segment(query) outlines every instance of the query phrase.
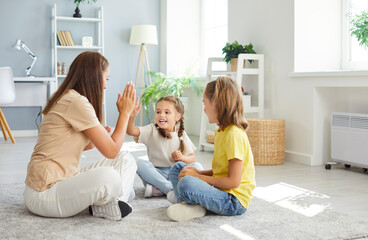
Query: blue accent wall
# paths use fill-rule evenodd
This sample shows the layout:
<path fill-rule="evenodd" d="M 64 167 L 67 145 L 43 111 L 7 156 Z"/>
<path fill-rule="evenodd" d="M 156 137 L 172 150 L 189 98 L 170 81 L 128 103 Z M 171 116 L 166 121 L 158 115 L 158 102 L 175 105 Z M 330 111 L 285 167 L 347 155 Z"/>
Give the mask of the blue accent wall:
<path fill-rule="evenodd" d="M 31 73 L 37 76 L 52 76 L 52 44 L 51 40 L 52 10 L 53 4 L 57 3 L 57 15 L 72 16 L 75 8 L 74 0 L 39 0 L 35 1 L 23 0 L 14 0 L 8 1 L 0 0 L 0 66 L 10 66 L 15 77 L 25 76 L 25 69 L 31 64 L 32 60 L 23 50 L 17 51 L 11 47 L 17 39 L 23 40 L 33 53 L 39 57 Z M 79 8 L 83 17 L 96 17 L 96 10 L 99 6 L 103 6 L 104 14 L 104 39 L 105 47 L 104 54 L 110 63 L 110 78 L 106 92 L 107 120 L 108 125 L 114 127 L 118 116 L 118 112 L 115 105 L 118 90 L 122 92 L 126 83 L 130 81 L 135 81 L 140 46 L 129 45 L 130 30 L 132 25 L 139 24 L 152 24 L 157 26 L 158 36 L 160 36 L 160 0 L 141 0 L 137 1 L 119 0 L 99 0 L 95 3 L 87 4 L 82 3 Z M 40 107 L 2 107 L 4 114 L 12 130 L 33 130 L 38 128 L 35 123 Z M 151 71 L 160 71 L 160 49 L 158 44 L 157 46 L 147 46 Z M 78 33 L 78 26 L 68 26 L 72 32 Z M 145 119 L 144 124 L 149 122 Z"/>

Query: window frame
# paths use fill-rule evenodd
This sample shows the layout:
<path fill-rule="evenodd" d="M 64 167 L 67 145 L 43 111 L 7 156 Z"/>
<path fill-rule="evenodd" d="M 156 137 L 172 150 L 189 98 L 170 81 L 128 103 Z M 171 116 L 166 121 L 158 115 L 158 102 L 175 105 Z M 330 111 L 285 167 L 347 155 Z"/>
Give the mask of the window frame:
<path fill-rule="evenodd" d="M 351 4 L 351 0 L 342 0 L 342 32 L 341 63 L 341 69 L 344 70 L 368 70 L 368 60 L 364 61 L 352 61 L 352 37 L 350 33 L 350 29 L 351 27 L 349 13 L 350 15 Z"/>

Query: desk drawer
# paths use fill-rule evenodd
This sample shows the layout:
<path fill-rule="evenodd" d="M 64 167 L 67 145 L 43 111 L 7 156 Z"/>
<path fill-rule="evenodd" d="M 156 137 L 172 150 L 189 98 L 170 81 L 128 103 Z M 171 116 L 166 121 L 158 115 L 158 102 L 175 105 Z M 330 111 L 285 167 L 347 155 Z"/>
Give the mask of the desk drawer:
<path fill-rule="evenodd" d="M 44 83 L 19 83 L 15 82 L 16 97 L 14 102 L 11 104 L 5 106 L 42 106 L 42 107 L 46 105 L 47 99 L 47 87 L 48 85 Z"/>

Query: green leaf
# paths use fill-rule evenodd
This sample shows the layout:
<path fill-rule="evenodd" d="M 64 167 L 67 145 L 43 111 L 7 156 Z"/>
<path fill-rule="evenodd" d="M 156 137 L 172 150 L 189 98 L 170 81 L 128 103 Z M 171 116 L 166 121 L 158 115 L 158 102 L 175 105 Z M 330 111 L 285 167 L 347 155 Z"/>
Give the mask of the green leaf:
<path fill-rule="evenodd" d="M 359 45 L 365 47 L 363 48 L 368 48 L 368 11 L 363 11 L 359 14 L 356 14 L 351 20 L 350 22 L 352 26 L 350 29 L 350 32 L 351 36 L 355 36 L 359 43 Z"/>
<path fill-rule="evenodd" d="M 244 46 L 238 43 L 238 41 L 234 41 L 232 44 L 228 43 L 222 48 L 222 53 L 225 54 L 224 60 L 227 64 L 233 58 L 237 58 L 239 54 L 244 53 L 251 53 L 255 54 L 256 53 L 253 48 L 253 44 L 251 43 L 247 45 Z"/>

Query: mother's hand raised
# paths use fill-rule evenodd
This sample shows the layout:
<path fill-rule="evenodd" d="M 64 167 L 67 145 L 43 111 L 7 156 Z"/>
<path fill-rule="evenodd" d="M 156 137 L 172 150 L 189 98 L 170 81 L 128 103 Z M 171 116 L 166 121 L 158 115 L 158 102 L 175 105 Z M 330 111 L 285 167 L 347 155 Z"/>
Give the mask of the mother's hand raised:
<path fill-rule="evenodd" d="M 134 108 L 135 105 L 136 93 L 133 83 L 129 82 L 125 87 L 123 94 L 122 96 L 121 93 L 118 93 L 118 98 L 116 103 L 118 110 L 120 114 L 125 114 L 129 116 L 132 112 Z"/>

